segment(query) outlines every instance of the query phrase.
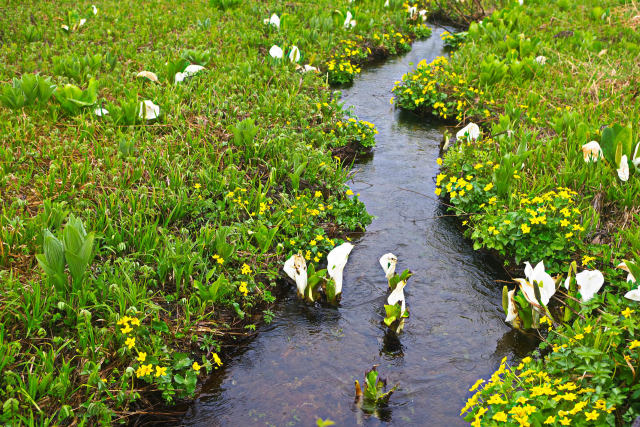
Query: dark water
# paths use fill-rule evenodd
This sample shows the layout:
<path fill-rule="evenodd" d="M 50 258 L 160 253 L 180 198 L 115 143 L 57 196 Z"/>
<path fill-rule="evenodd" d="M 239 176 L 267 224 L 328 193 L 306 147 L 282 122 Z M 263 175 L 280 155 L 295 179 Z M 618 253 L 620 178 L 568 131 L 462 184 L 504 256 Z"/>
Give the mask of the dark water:
<path fill-rule="evenodd" d="M 351 88 L 343 91 L 343 99 L 360 118 L 374 123 L 379 131 L 375 153 L 369 161 L 356 165 L 357 173 L 351 186 L 376 218 L 356 245 L 346 266 L 342 302 L 339 308 L 306 306 L 297 300 L 293 288 L 275 310 L 276 317 L 272 324 L 262 327 L 258 336 L 219 373 L 187 413 L 183 421 L 186 425 L 257 426 L 315 425 L 316 417 L 329 418 L 339 426 L 362 425 L 436 425 L 447 426 L 464 424 L 458 415 L 468 396 L 467 389 L 477 378 L 490 375 L 505 355 L 511 359 L 530 350 L 530 345 L 504 324 L 501 306 L 501 286 L 494 281 L 504 278 L 502 272 L 473 250 L 469 242 L 463 239 L 453 219 L 439 216 L 444 213 L 434 198 L 421 196 L 407 190 L 433 195 L 441 133 L 439 129 L 393 109 L 389 102 L 393 83 L 422 59 L 429 61 L 442 54 L 439 29 L 429 40 L 415 43 L 410 54 L 364 71 Z M 392 252 L 399 257 L 397 272 L 409 267 L 414 273 L 405 290 L 410 315 L 398 347 L 385 338 L 385 328 L 381 324 L 387 292 L 387 283 L 377 259 L 386 252 Z M 366 415 L 353 406 L 354 384 L 374 363 L 390 383 L 400 385 L 380 419 Z"/>

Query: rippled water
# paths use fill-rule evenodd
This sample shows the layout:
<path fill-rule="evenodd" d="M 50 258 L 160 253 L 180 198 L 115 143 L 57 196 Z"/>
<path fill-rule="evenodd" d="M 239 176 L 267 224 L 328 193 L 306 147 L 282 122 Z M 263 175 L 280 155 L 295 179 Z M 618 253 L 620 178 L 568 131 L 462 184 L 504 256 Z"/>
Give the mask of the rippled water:
<path fill-rule="evenodd" d="M 441 130 L 421 120 L 393 109 L 389 102 L 393 83 L 422 59 L 429 61 L 442 54 L 441 30 L 434 30 L 434 35 L 428 40 L 415 43 L 409 54 L 364 71 L 351 88 L 343 90 L 343 99 L 361 119 L 373 122 L 379 131 L 376 148 L 370 160 L 357 165 L 352 188 L 376 218 L 356 244 L 346 268 L 342 301 L 339 308 L 306 306 L 297 300 L 293 288 L 274 310 L 276 317 L 273 322 L 260 328 L 259 334 L 212 378 L 206 390 L 188 410 L 182 422 L 192 426 L 314 425 L 317 417 L 328 418 L 340 425 L 463 425 L 458 415 L 468 396 L 467 389 L 477 378 L 490 375 L 504 356 L 512 359 L 532 348 L 504 324 L 501 306 L 501 286 L 494 281 L 505 277 L 488 260 L 473 250 L 471 244 L 462 237 L 454 219 L 446 216 L 433 195 Z M 405 289 L 410 315 L 399 343 L 387 338 L 382 323 L 387 284 L 377 259 L 386 252 L 392 252 L 399 257 L 398 272 L 408 267 L 414 274 Z M 374 363 L 391 384 L 400 384 L 380 418 L 365 415 L 353 405 L 354 385 Z"/>

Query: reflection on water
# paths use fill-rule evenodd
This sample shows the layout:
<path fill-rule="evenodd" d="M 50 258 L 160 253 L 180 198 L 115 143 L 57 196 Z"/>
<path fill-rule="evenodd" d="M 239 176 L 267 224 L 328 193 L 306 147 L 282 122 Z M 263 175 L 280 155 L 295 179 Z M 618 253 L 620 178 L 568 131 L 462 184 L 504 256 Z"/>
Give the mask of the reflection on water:
<path fill-rule="evenodd" d="M 504 324 L 501 306 L 501 287 L 494 280 L 505 278 L 461 236 L 454 219 L 440 216 L 444 213 L 434 197 L 417 195 L 433 195 L 441 131 L 411 116 L 395 111 L 389 103 L 392 84 L 421 59 L 431 60 L 441 53 L 440 30 L 436 30 L 430 40 L 416 43 L 410 54 L 364 71 L 352 87 L 343 92 L 343 99 L 361 119 L 373 122 L 379 130 L 375 152 L 370 159 L 355 166 L 357 172 L 351 185 L 376 218 L 356 244 L 345 270 L 343 296 L 340 308 L 307 306 L 297 301 L 293 287 L 275 309 L 276 317 L 273 323 L 263 327 L 256 338 L 210 380 L 206 392 L 191 406 L 183 421 L 186 425 L 202 426 L 291 425 L 312 426 L 317 417 L 332 419 L 339 425 L 460 425 L 459 411 L 468 396 L 467 388 L 479 377 L 490 375 L 505 355 L 511 359 L 529 350 L 534 345 L 513 332 Z M 381 323 L 388 286 L 377 259 L 388 251 L 399 256 L 398 272 L 408 267 L 414 274 L 405 288 L 410 315 L 400 339 L 389 335 Z M 374 363 L 390 384 L 400 386 L 379 418 L 364 414 L 353 405 L 354 385 Z"/>

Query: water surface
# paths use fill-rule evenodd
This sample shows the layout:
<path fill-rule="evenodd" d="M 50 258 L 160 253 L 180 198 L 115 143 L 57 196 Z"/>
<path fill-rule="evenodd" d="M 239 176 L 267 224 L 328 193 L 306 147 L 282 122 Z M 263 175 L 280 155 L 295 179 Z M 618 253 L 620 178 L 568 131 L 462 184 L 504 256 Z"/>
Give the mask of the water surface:
<path fill-rule="evenodd" d="M 356 244 L 346 268 L 342 301 L 339 308 L 306 306 L 297 300 L 293 288 L 274 310 L 276 317 L 272 324 L 261 327 L 258 336 L 213 378 L 207 389 L 190 408 L 183 421 L 186 425 L 201 426 L 313 426 L 317 417 L 328 418 L 340 426 L 365 425 L 433 425 L 448 426 L 464 424 L 458 415 L 468 396 L 468 388 L 477 378 L 490 375 L 505 355 L 511 359 L 532 348 L 504 324 L 501 306 L 501 286 L 495 280 L 505 278 L 502 271 L 473 249 L 470 243 L 462 237 L 454 219 L 448 217 L 433 196 L 441 129 L 395 110 L 389 102 L 393 83 L 422 59 L 429 61 L 442 54 L 441 30 L 434 30 L 434 35 L 428 40 L 415 43 L 409 54 L 366 69 L 343 94 L 343 99 L 360 118 L 374 123 L 379 131 L 375 152 L 368 161 L 355 165 L 356 173 L 351 186 L 376 218 Z M 388 285 L 377 259 L 385 252 L 392 252 L 399 257 L 398 271 L 408 268 L 414 273 L 405 290 L 410 315 L 399 344 L 387 336 L 382 321 Z M 387 409 L 377 417 L 365 415 L 353 405 L 354 385 L 374 363 L 390 384 L 400 384 Z"/>

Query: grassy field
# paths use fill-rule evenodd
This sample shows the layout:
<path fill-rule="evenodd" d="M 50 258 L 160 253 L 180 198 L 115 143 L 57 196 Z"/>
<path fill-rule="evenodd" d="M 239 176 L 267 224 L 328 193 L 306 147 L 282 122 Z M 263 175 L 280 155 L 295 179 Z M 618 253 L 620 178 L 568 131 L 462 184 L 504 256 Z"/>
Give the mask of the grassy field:
<path fill-rule="evenodd" d="M 640 189 L 640 104 L 639 100 L 640 10 L 634 1 L 526 1 L 485 8 L 494 12 L 480 21 L 469 24 L 467 32 L 442 36 L 453 54 L 422 65 L 395 84 L 393 103 L 427 117 L 459 124 L 474 122 L 480 125 L 481 136 L 449 138 L 436 191 L 459 216 L 476 248 L 486 248 L 503 258 L 514 274 L 521 275 L 523 262 L 545 262 L 537 272 L 525 269 L 526 279 L 504 289 L 503 305 L 512 326 L 541 335 L 541 350 L 516 367 L 503 363 L 492 377 L 471 386 L 470 400 L 460 413 L 473 424 L 625 425 L 640 415 L 640 346 L 638 324 L 640 293 L 637 288 L 640 223 L 638 196 Z"/>
<path fill-rule="evenodd" d="M 413 39 L 431 34 L 419 15 L 397 1 L 379 1 L 249 2 L 213 0 L 209 1 L 102 1 L 97 3 L 13 1 L 0 6 L 0 102 L 0 166 L 0 287 L 0 423 L 5 425 L 78 423 L 86 424 L 124 422 L 162 399 L 168 404 L 192 395 L 206 374 L 222 365 L 234 338 L 250 335 L 259 321 L 270 321 L 282 264 L 289 255 L 301 252 L 311 264 L 322 264 L 328 251 L 371 220 L 363 206 L 345 184 L 353 155 L 374 145 L 375 128 L 344 111 L 329 83 L 348 83 L 366 62 L 409 50 Z"/>

